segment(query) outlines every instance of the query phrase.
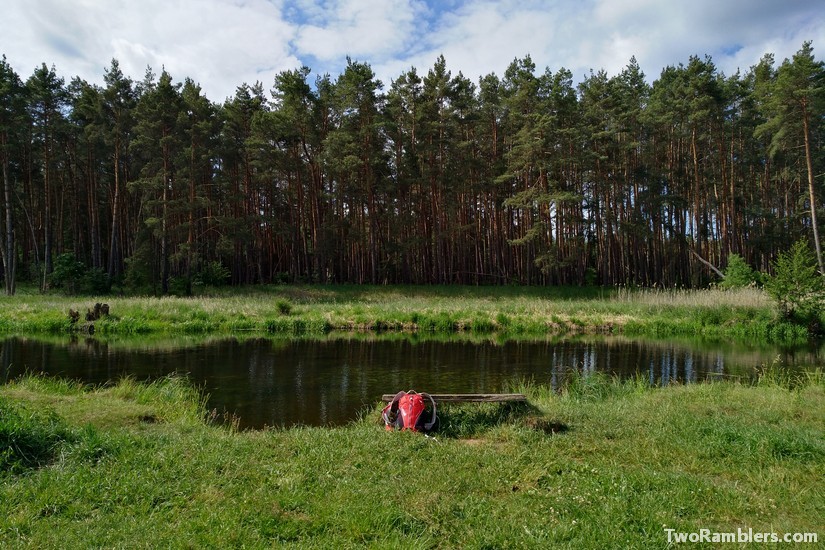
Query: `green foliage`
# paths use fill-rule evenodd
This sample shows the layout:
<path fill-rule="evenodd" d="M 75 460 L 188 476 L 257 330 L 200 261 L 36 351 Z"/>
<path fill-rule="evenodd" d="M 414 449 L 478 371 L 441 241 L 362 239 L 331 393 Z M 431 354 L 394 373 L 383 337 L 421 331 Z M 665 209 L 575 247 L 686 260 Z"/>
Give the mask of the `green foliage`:
<path fill-rule="evenodd" d="M 633 393 L 643 387 L 644 381 L 641 377 L 633 378 L 625 382 L 601 372 L 589 373 L 583 373 L 575 371 L 565 383 L 562 390 L 566 397 L 581 401 L 600 401 Z"/>
<path fill-rule="evenodd" d="M 443 332 L 447 333 L 456 331 L 458 325 L 455 319 L 447 312 L 442 311 L 435 314 L 426 315 L 428 314 L 421 315 L 418 324 L 419 330 L 426 332 Z"/>
<path fill-rule="evenodd" d="M 168 291 L 170 295 L 177 296 L 191 296 L 192 292 L 192 284 L 189 278 L 181 276 L 182 277 L 171 277 L 169 280 L 169 284 Z"/>
<path fill-rule="evenodd" d="M 102 268 L 91 268 L 86 270 L 81 279 L 81 292 L 85 294 L 98 295 L 108 293 L 111 289 L 111 284 L 107 274 Z"/>
<path fill-rule="evenodd" d="M 486 318 L 482 317 L 475 317 L 470 323 L 470 329 L 473 333 L 480 334 L 490 333 L 495 330 L 496 326 L 492 321 Z"/>
<path fill-rule="evenodd" d="M 744 260 L 739 254 L 730 254 L 728 258 L 728 265 L 724 272 L 725 276 L 719 286 L 726 289 L 747 287 L 756 283 L 758 279 L 758 274 Z"/>
<path fill-rule="evenodd" d="M 281 299 L 276 301 L 276 306 L 279 312 L 283 315 L 289 315 L 292 311 L 292 305 L 289 301 Z"/>
<path fill-rule="evenodd" d="M 595 268 L 590 267 L 585 270 L 584 284 L 589 287 L 593 287 L 597 286 L 598 278 L 598 274 Z"/>
<path fill-rule="evenodd" d="M 664 337 L 678 336 L 796 343 L 807 338 L 804 325 L 778 318 L 769 295 L 761 288 L 686 290 L 626 290 L 618 292 L 584 287 L 450 287 L 331 285 L 257 286 L 253 287 L 214 289 L 211 296 L 200 296 L 196 299 L 123 296 L 106 298 L 115 315 L 96 323 L 96 332 L 112 334 L 195 332 L 228 333 L 237 330 L 307 333 L 341 330 L 414 331 L 436 335 L 495 333 L 507 338 L 531 334 L 538 337 L 564 333 L 610 333 Z M 0 301 L 0 333 L 40 333 L 70 330 L 66 312 L 81 305 L 73 298 L 27 293 L 25 286 L 15 299 Z"/>
<path fill-rule="evenodd" d="M 110 283 L 106 272 L 101 269 L 88 268 L 71 253 L 65 253 L 58 256 L 54 262 L 53 270 L 49 278 L 51 287 L 61 289 L 68 295 L 83 294 L 91 294 L 96 295 L 108 293 L 110 289 Z"/>
<path fill-rule="evenodd" d="M 801 240 L 794 244 L 790 250 L 780 253 L 774 263 L 774 274 L 765 280 L 765 290 L 775 301 L 781 315 L 785 318 L 807 323 L 815 321 L 819 312 L 825 301 L 825 278 L 818 271 L 816 258 L 805 241 Z"/>
<path fill-rule="evenodd" d="M 261 83 L 238 86 L 234 97 L 212 104 L 190 78 L 180 84 L 165 69 L 134 83 L 113 59 L 100 86 L 74 78 L 69 85 L 44 63 L 24 85 L 3 57 L 0 67 L 0 150 L 5 195 L 13 198 L 2 213 L 7 275 L 41 284 L 56 248 L 75 249 L 97 267 L 106 261 L 109 282 L 126 271 L 126 291 L 166 295 L 171 275 L 192 279 L 172 282 L 172 293 L 190 295 L 190 285 L 216 287 L 228 284 L 230 264 L 234 284 L 302 282 L 517 284 L 700 286 L 706 279 L 682 242 L 685 231 L 656 231 L 673 218 L 690 222 L 692 242 L 717 262 L 719 251 L 743 245 L 746 257 L 762 265 L 781 242 L 815 231 L 825 92 L 825 68 L 807 41 L 798 53 L 775 69 L 771 53 L 752 69 L 726 77 L 708 57 L 691 56 L 685 65 L 673 59 L 657 78 L 646 78 L 635 58 L 615 76 L 596 70 L 575 83 L 571 70 L 541 68 L 528 56 L 513 61 L 501 77 L 489 73 L 476 84 L 440 56 L 429 70 L 410 69 L 391 82 L 380 82 L 367 62 L 349 60 L 343 74 L 312 78 L 308 67 L 278 72 L 270 95 Z M 98 273 L 85 282 L 65 264 L 53 281 L 68 292 L 101 292 L 106 286 Z M 722 194 L 715 174 L 766 174 L 765 178 L 746 178 Z M 745 284 L 749 274 L 734 257 L 724 288 Z M 59 185 L 82 180 L 82 192 L 60 194 Z M 364 318 L 363 325 L 390 326 L 394 319 Z M 473 312 L 453 319 L 462 330 L 474 320 Z M 806 178 L 811 198 L 798 200 Z M 753 215 L 782 210 L 783 216 Z M 27 264 L 11 269 L 17 256 Z M 723 136 L 739 136 L 734 144 Z"/>
<path fill-rule="evenodd" d="M 65 253 L 58 256 L 54 262 L 53 270 L 50 276 L 50 282 L 52 287 L 59 288 L 63 288 L 67 294 L 76 294 L 80 288 L 81 280 L 86 271 L 85 265 L 81 261 L 77 260 L 73 253 Z"/>
<path fill-rule="evenodd" d="M 225 285 L 229 282 L 231 275 L 229 268 L 225 267 L 221 262 L 216 260 L 208 263 L 194 276 L 193 285 L 200 286 L 204 285 L 218 287 Z"/>
<path fill-rule="evenodd" d="M 123 283 L 126 288 L 133 292 L 141 294 L 146 294 L 153 293 L 155 284 L 154 257 L 151 242 L 150 230 L 143 226 L 138 232 L 136 239 L 136 248 L 132 256 L 125 260 L 126 268 Z"/>
<path fill-rule="evenodd" d="M 511 317 L 506 314 L 502 312 L 496 314 L 495 319 L 496 323 L 501 330 L 505 330 L 509 329 L 512 323 Z"/>

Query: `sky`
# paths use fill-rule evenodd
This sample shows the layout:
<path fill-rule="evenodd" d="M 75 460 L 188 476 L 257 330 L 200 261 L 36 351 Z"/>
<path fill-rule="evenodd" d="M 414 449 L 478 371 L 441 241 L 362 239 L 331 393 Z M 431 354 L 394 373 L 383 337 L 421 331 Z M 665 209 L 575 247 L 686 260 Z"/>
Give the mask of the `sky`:
<path fill-rule="evenodd" d="M 278 72 L 309 66 L 315 75 L 329 73 L 334 79 L 343 72 L 348 58 L 368 63 L 386 88 L 400 75 L 414 66 L 420 75 L 426 74 L 442 54 L 450 71 L 475 81 L 491 72 L 501 77 L 512 60 L 530 55 L 539 72 L 569 69 L 578 83 L 592 70 L 616 75 L 635 57 L 651 83 L 665 67 L 687 63 L 691 55 L 711 56 L 718 69 L 729 75 L 755 65 L 765 53 L 773 53 L 778 63 L 800 49 L 804 41 L 812 41 L 816 59 L 825 60 L 825 2 L 821 0 L 287 0 L 0 0 L 0 52 L 24 81 L 44 62 L 68 81 L 75 75 L 98 85 L 114 57 L 126 75 L 140 81 L 150 66 L 156 74 L 165 68 L 176 82 L 192 77 L 212 101 L 221 102 L 234 95 L 237 85 L 259 82 L 269 91 Z"/>

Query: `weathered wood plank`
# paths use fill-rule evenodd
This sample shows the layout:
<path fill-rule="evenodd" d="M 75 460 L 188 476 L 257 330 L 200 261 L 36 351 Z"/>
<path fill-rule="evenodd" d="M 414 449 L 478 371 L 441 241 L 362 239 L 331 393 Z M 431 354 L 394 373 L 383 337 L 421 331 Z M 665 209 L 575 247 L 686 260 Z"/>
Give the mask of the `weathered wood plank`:
<path fill-rule="evenodd" d="M 507 393 L 509 394 L 430 394 L 437 403 L 451 403 L 474 402 L 527 402 L 526 396 L 522 394 Z M 386 394 L 382 395 L 382 402 L 391 402 L 396 394 Z"/>

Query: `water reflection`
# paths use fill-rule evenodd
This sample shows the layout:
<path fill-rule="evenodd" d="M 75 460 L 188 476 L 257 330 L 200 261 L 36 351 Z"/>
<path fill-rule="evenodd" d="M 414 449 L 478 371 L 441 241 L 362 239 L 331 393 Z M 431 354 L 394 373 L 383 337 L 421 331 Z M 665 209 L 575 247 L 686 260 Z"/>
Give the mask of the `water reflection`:
<path fill-rule="evenodd" d="M 319 425 L 340 424 L 354 419 L 360 411 L 379 401 L 381 394 L 410 388 L 437 393 L 486 392 L 506 391 L 523 380 L 558 387 L 575 371 L 587 373 L 602 372 L 621 377 L 642 376 L 651 384 L 667 384 L 672 381 L 695 382 L 712 377 L 752 377 L 758 367 L 776 362 L 789 369 L 821 365 L 822 349 L 784 350 L 773 348 L 746 348 L 717 344 L 636 341 L 619 338 L 534 341 L 442 341 L 411 338 L 373 338 L 333 337 L 320 340 L 260 339 L 187 339 L 170 341 L 130 340 L 109 342 L 93 338 L 68 341 L 9 338 L 0 343 L 2 377 L 4 381 L 27 372 L 41 372 L 99 385 L 129 375 L 138 380 L 151 380 L 173 373 L 185 373 L 209 394 L 209 407 L 239 415 L 242 428 L 299 424 Z"/>

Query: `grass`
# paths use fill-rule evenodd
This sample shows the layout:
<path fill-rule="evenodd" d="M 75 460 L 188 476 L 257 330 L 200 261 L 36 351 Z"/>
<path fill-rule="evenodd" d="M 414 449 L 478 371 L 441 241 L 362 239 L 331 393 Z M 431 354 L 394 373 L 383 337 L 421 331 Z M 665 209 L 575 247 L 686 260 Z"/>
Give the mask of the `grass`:
<path fill-rule="evenodd" d="M 572 287 L 340 286 L 268 286 L 217 290 L 212 294 L 188 298 L 166 297 L 70 297 L 21 292 L 18 296 L 0 298 L 0 333 L 60 333 L 74 330 L 67 317 L 68 308 L 84 311 L 96 302 L 109 302 L 112 314 L 94 323 L 96 334 L 142 335 L 162 333 L 199 334 L 266 332 L 295 335 L 339 331 L 388 331 L 530 335 L 592 333 L 623 333 L 628 335 L 664 337 L 679 336 L 788 343 L 808 340 L 807 328 L 780 321 L 770 300 L 760 289 L 719 290 L 610 290 Z"/>
<path fill-rule="evenodd" d="M 51 453 L 45 459 L 0 472 L 0 546 L 42 548 L 87 547 L 306 547 L 619 548 L 666 547 L 666 529 L 728 531 L 817 532 L 823 541 L 825 442 L 825 379 L 821 372 L 785 379 L 766 371 L 756 385 L 723 382 L 650 389 L 640 379 L 620 382 L 602 376 L 574 379 L 560 395 L 545 387 L 523 386 L 531 405 L 519 408 L 491 404 L 442 407 L 442 431 L 433 440 L 414 433 L 385 432 L 378 422 L 378 409 L 342 428 L 306 428 L 245 432 L 210 423 L 201 395 L 177 377 L 146 385 L 127 380 L 107 388 L 90 388 L 31 376 L 0 388 L 4 410 L 39 411 L 31 420 L 18 420 L 19 432 L 39 433 L 43 426 Z"/>

